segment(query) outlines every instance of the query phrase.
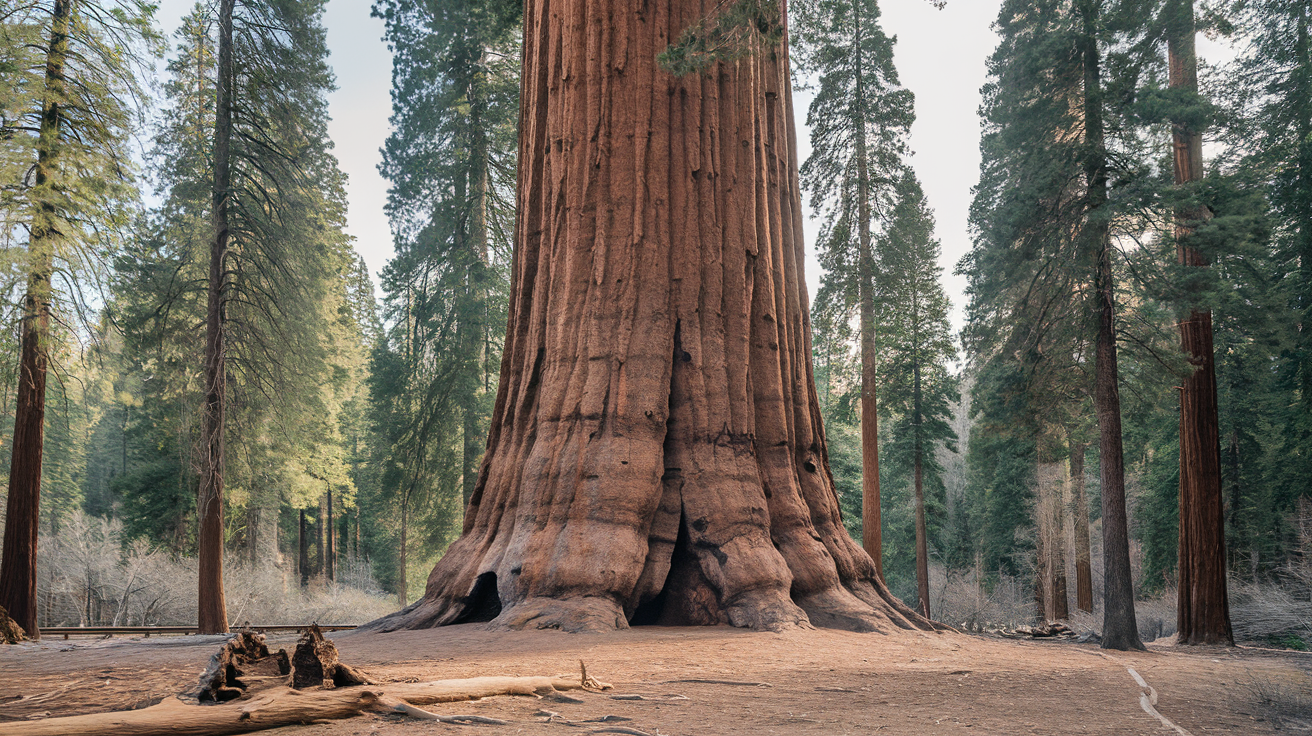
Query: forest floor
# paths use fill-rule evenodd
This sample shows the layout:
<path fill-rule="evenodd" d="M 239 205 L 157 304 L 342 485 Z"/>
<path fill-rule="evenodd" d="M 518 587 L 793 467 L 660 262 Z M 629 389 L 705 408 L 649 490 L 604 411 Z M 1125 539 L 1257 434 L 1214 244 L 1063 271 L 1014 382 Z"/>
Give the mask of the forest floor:
<path fill-rule="evenodd" d="M 377 681 L 417 681 L 491 675 L 550 675 L 578 672 L 578 659 L 586 662 L 589 674 L 615 686 L 607 693 L 576 693 L 583 703 L 561 703 L 514 696 L 428 707 L 435 712 L 485 715 L 511 721 L 511 725 L 453 725 L 373 714 L 347 720 L 279 729 L 269 734 L 313 736 L 444 734 L 541 734 L 553 736 L 588 733 L 603 726 L 573 727 L 534 714 L 545 708 L 573 721 L 612 715 L 632 719 L 617 725 L 646 733 L 679 736 L 698 734 L 1144 734 L 1174 732 L 1140 708 L 1140 689 L 1126 667 L 1133 667 L 1159 695 L 1157 709 L 1191 735 L 1312 730 L 1312 654 L 1151 644 L 1148 652 L 1100 654 L 1098 647 L 1059 641 L 1016 641 L 958 634 L 855 634 L 828 630 L 758 633 L 724 627 L 690 628 L 640 627 L 612 634 L 567 634 L 551 631 L 490 633 L 472 624 L 425 631 L 333 635 L 343 661 L 359 667 Z M 11 720 L 136 708 L 193 687 L 220 637 L 53 641 L 0 647 L 0 735 Z M 270 637 L 271 648 L 293 646 L 294 636 Z M 615 694 L 644 694 L 649 700 L 614 700 Z"/>

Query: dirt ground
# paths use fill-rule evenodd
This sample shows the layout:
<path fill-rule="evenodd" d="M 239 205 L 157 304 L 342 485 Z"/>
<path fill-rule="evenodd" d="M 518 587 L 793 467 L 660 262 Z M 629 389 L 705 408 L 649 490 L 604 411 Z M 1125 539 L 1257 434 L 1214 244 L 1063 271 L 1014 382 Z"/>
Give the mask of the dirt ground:
<path fill-rule="evenodd" d="M 589 674 L 616 686 L 608 693 L 580 693 L 581 704 L 512 697 L 428 707 L 435 712 L 496 716 L 512 725 L 452 725 L 379 714 L 266 732 L 302 736 L 447 734 L 567 734 L 597 732 L 602 724 L 574 727 L 536 715 L 546 709 L 576 722 L 611 715 L 632 719 L 613 724 L 654 735 L 687 736 L 701 734 L 1146 734 L 1174 732 L 1140 707 L 1140 689 L 1126 668 L 1133 667 L 1159 695 L 1159 712 L 1193 735 L 1312 730 L 1312 711 L 1301 724 L 1301 706 L 1312 702 L 1312 655 L 1248 649 L 1188 648 L 1153 644 L 1148 653 L 1114 653 L 1104 658 L 1095 646 L 1053 641 L 1014 641 L 957 634 L 856 634 L 827 630 L 757 633 L 724 627 L 690 628 L 641 627 L 610 634 L 567 634 L 549 631 L 492 633 L 473 624 L 426 631 L 335 635 L 342 659 L 381 681 L 416 681 L 488 675 L 538 675 L 577 672 L 578 660 L 586 661 Z M 12 720 L 141 707 L 192 687 L 219 639 L 194 637 L 53 641 L 0 648 L 0 735 Z M 271 637 L 272 648 L 293 646 L 294 636 Z M 647 700 L 615 700 L 613 695 L 643 694 Z"/>

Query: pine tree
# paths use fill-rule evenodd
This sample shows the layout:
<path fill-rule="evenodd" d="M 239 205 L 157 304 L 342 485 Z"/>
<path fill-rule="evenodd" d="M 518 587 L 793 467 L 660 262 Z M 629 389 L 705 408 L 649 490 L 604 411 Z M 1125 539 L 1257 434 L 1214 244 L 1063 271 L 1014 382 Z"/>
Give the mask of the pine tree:
<path fill-rule="evenodd" d="M 884 458 L 887 469 L 898 473 L 903 488 L 909 476 L 914 507 L 915 574 L 920 613 L 930 617 L 928 568 L 931 538 L 937 539 L 944 503 L 945 488 L 936 448 L 942 445 L 955 452 L 955 434 L 950 424 L 952 403 L 960 399 L 948 366 L 956 357 L 948 320 L 949 303 L 941 285 L 938 261 L 941 245 L 933 236 L 933 217 L 917 180 L 907 171 L 899 182 L 888 228 L 878 241 L 879 287 L 882 338 L 879 351 L 883 380 L 883 409 L 892 421 L 891 441 L 885 448 Z"/>
<path fill-rule="evenodd" d="M 1114 648 L 1141 648 L 1134 616 L 1125 497 L 1112 228 L 1125 218 L 1123 206 L 1109 197 L 1112 176 L 1135 182 L 1134 156 L 1121 156 L 1119 168 L 1112 168 L 1106 119 L 1119 111 L 1109 103 L 1105 52 L 1118 31 L 1100 0 L 1074 2 L 1004 3 L 998 22 L 1002 40 L 989 65 L 993 80 L 985 89 L 986 128 L 981 178 L 972 215 L 978 232 L 976 249 L 963 260 L 961 269 L 972 277 L 970 340 L 986 361 L 975 389 L 1005 391 L 981 404 L 998 413 L 984 429 L 998 426 L 1009 412 L 1027 432 L 1025 451 L 1042 449 L 1043 417 L 1064 417 L 1091 392 L 1098 417 L 1105 583 L 1103 646 Z M 1029 477 L 1011 472 L 1009 494 L 992 493 L 994 501 L 1007 494 L 1019 502 Z M 995 526 L 993 544 L 1005 543 L 1013 529 Z M 1129 79 L 1138 70 L 1130 57 L 1117 67 Z M 1015 519 L 1015 510 L 1003 505 L 997 511 Z M 1086 369 L 1093 352 L 1092 391 Z M 1007 462 L 1019 468 L 1020 457 Z"/>
<path fill-rule="evenodd" d="M 1179 320 L 1182 348 L 1192 367 L 1184 377 L 1180 395 L 1180 489 L 1178 637 L 1181 643 L 1233 644 L 1226 584 L 1225 538 L 1212 312 L 1196 302 L 1185 306 L 1188 313 Z M 1202 123 L 1199 117 L 1198 81 L 1193 0 L 1166 0 L 1161 14 L 1168 51 L 1169 87 L 1181 101 L 1172 116 L 1175 185 L 1190 187 L 1203 178 Z M 1212 216 L 1207 207 L 1185 202 L 1175 208 L 1175 236 L 1180 264 L 1195 269 L 1207 266 L 1209 261 L 1189 240 L 1199 224 Z"/>
<path fill-rule="evenodd" d="M 981 175 L 971 213 L 975 244 L 957 267 L 969 279 L 965 346 L 976 374 L 972 405 L 977 418 L 969 443 L 967 462 L 972 493 L 982 498 L 983 560 L 987 570 L 1020 574 L 1030 553 L 1032 499 L 1040 438 L 1046 431 L 1045 422 L 1069 413 L 1069 403 L 1088 387 L 1087 360 L 1091 338 L 1084 301 L 1089 276 L 1076 241 L 1084 210 L 1080 160 L 1082 68 L 1077 50 L 1075 21 L 1066 3 L 1004 3 L 999 16 L 1000 44 L 989 62 L 990 80 L 984 89 Z"/>
<path fill-rule="evenodd" d="M 0 105 L 6 135 L 0 172 L 25 172 L 0 192 L 0 207 L 6 225 L 19 226 L 27 242 L 21 265 L 25 278 L 21 325 L 21 357 L 18 372 L 3 556 L 0 560 L 0 604 L 32 638 L 39 638 L 36 616 L 36 547 L 39 522 L 47 383 L 54 321 L 75 317 L 82 299 L 77 285 L 70 293 L 56 293 L 54 273 L 93 275 L 103 266 L 102 253 L 112 252 L 134 206 L 133 165 L 126 147 L 141 108 L 140 77 L 157 49 L 151 5 L 133 0 L 100 4 L 74 0 L 53 0 L 16 9 L 5 21 L 4 82 L 0 82 Z M 14 40 L 27 44 L 15 51 Z"/>
<path fill-rule="evenodd" d="M 818 86 L 806 118 L 811 130 L 812 155 L 801 166 L 801 180 L 824 222 L 819 248 L 827 270 L 816 311 L 859 315 L 861 386 L 862 526 L 864 547 L 882 575 L 876 350 L 876 266 L 873 242 L 875 219 L 890 216 L 907 149 L 906 139 L 914 119 L 914 95 L 901 87 L 893 61 L 894 40 L 885 35 L 878 22 L 880 15 L 877 0 L 807 0 L 792 5 L 798 75 L 818 77 Z"/>
<path fill-rule="evenodd" d="M 386 22 L 386 38 L 394 50 L 392 134 L 385 144 L 381 170 L 391 183 L 387 207 L 398 254 L 385 271 L 383 285 L 391 328 L 376 359 L 374 392 L 381 430 L 387 435 L 382 489 L 400 505 L 398 586 L 404 603 L 410 525 L 416 511 L 427 513 L 425 549 L 432 552 L 450 542 L 451 523 L 471 498 L 478 475 L 497 374 L 496 356 L 504 335 L 509 240 L 513 226 L 514 136 L 518 116 L 516 28 L 522 10 L 519 4 L 500 0 L 466 0 L 438 5 L 410 0 L 377 2 L 373 11 Z"/>

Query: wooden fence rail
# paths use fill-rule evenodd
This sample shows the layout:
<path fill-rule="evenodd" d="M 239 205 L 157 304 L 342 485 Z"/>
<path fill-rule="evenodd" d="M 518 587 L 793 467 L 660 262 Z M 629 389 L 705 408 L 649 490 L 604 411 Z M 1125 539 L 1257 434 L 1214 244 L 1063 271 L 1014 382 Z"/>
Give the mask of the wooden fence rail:
<path fill-rule="evenodd" d="M 40 627 L 42 637 L 60 635 L 65 639 L 75 635 L 90 636 L 143 635 L 148 638 L 152 635 L 189 635 L 197 633 L 197 626 L 112 626 L 108 627 Z M 308 625 L 255 625 L 240 627 L 262 632 L 295 632 L 307 629 Z M 355 629 L 356 625 L 319 625 L 322 631 L 337 631 Z"/>

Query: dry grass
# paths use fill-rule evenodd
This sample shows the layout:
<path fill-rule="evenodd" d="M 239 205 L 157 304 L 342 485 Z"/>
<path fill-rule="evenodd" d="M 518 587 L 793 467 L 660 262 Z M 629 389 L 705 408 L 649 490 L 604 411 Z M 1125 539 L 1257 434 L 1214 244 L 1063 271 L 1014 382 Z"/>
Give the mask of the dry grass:
<path fill-rule="evenodd" d="M 1294 679 L 1288 678 L 1277 679 L 1266 675 L 1252 674 L 1247 679 L 1238 681 L 1236 696 L 1244 704 L 1253 709 L 1256 716 L 1269 722 L 1278 729 L 1299 732 L 1312 732 L 1312 684 L 1306 676 Z"/>
<path fill-rule="evenodd" d="M 139 539 L 123 544 L 121 524 L 76 512 L 62 523 L 58 535 L 39 546 L 39 621 L 43 626 L 186 625 L 195 623 L 197 566 L 195 558 L 176 559 Z M 227 557 L 224 575 L 229 620 L 234 624 L 249 622 L 259 624 L 354 624 L 370 620 L 395 610 L 395 598 L 383 592 L 369 574 L 367 561 L 342 559 L 339 584 L 316 580 L 302 590 L 291 567 L 274 564 L 255 566 Z"/>

